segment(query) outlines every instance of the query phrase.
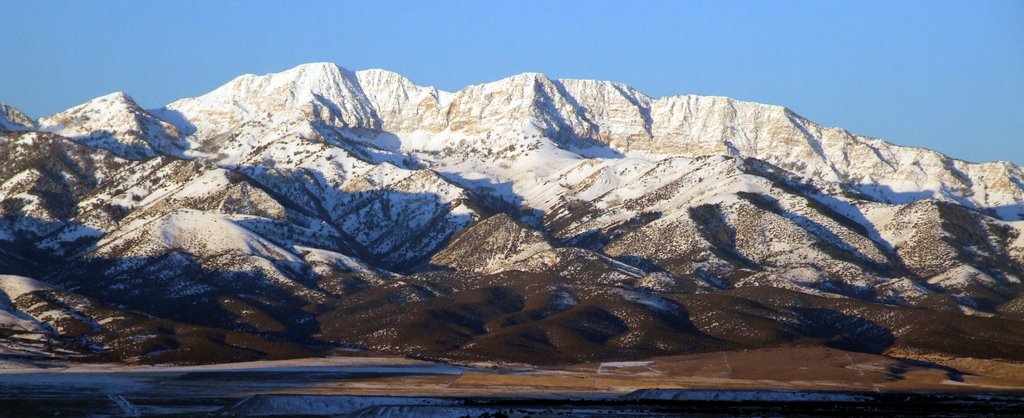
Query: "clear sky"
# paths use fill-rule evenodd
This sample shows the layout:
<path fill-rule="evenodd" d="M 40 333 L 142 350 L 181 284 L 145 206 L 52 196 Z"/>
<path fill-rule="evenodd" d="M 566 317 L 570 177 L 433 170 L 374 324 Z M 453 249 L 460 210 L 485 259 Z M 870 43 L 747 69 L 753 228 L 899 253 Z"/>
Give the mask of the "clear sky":
<path fill-rule="evenodd" d="M 819 1 L 467 1 L 61 1 L 0 0 L 0 102 L 17 106 L 33 117 L 48 115 L 109 92 L 126 91 L 145 107 L 158 107 L 179 98 L 200 95 L 241 74 L 277 72 L 305 62 L 330 61 L 350 69 L 383 68 L 402 73 L 417 83 L 451 90 L 528 71 L 543 72 L 554 78 L 582 78 L 621 81 L 654 96 L 689 93 L 724 96 L 786 106 L 817 122 L 901 144 L 928 147 L 971 161 L 1007 160 L 1024 164 L 1024 1 Z"/>

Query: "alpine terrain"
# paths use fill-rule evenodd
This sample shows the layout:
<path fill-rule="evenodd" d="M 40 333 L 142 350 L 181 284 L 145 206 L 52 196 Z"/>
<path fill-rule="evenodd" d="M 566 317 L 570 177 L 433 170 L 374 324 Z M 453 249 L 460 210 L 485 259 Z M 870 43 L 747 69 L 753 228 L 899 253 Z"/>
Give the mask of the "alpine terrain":
<path fill-rule="evenodd" d="M 0 105 L 0 305 L 0 357 L 148 363 L 195 363 L 301 357 L 350 350 L 469 362 L 564 363 L 648 358 L 661 355 L 786 346 L 820 346 L 898 357 L 944 356 L 1024 361 L 1024 168 L 1007 162 L 972 163 L 816 124 L 784 107 L 693 95 L 653 98 L 622 83 L 586 80 L 556 80 L 532 72 L 451 92 L 418 85 L 398 74 L 381 70 L 351 71 L 323 62 L 266 75 L 243 75 L 206 94 L 146 110 L 123 92 L 104 96 L 36 121 L 11 106 Z"/>

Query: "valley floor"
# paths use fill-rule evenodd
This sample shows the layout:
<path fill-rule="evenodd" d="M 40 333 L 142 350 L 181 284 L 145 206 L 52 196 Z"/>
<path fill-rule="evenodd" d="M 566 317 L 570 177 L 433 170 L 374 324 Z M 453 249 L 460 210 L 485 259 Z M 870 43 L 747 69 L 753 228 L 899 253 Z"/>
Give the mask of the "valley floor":
<path fill-rule="evenodd" d="M 1024 414 L 1024 364 L 968 359 L 906 359 L 812 347 L 791 347 L 652 358 L 644 361 L 590 363 L 540 369 L 524 365 L 455 365 L 392 357 L 340 357 L 195 366 L 70 365 L 4 362 L 0 367 L 0 416 L 79 415 L 106 416 L 219 414 L 240 415 L 330 415 L 457 416 L 502 413 L 511 415 L 588 414 L 652 415 L 681 413 L 720 414 L 812 415 L 830 412 L 860 415 L 969 414 Z"/>

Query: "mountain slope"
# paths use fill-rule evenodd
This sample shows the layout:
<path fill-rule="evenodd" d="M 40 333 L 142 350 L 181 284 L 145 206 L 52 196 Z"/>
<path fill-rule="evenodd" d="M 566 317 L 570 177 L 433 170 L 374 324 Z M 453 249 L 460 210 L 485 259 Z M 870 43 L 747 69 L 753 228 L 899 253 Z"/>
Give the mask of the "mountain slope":
<path fill-rule="evenodd" d="M 587 80 L 555 80 L 533 72 L 449 92 L 421 86 L 398 74 L 382 70 L 350 71 L 330 63 L 313 63 L 275 74 L 241 76 L 207 94 L 148 111 L 118 92 L 35 122 L 9 107 L 2 107 L 0 192 L 0 272 L 36 277 L 63 296 L 135 318 L 133 323 L 171 323 L 250 340 L 245 344 L 275 346 L 254 355 L 287 355 L 338 346 L 467 360 L 554 361 L 627 358 L 695 351 L 788 344 L 816 344 L 881 353 L 935 353 L 1022 359 L 1024 327 L 1020 310 L 1024 271 L 1024 170 L 1007 162 L 971 164 L 927 150 L 904 147 L 815 124 L 783 107 L 693 95 L 652 98 L 624 84 Z M 0 313 L 11 330 L 47 334 L 47 322 L 8 302 Z"/>
<path fill-rule="evenodd" d="M 524 74 L 450 93 L 418 86 L 397 74 L 376 70 L 353 73 L 331 64 L 307 64 L 279 74 L 241 77 L 207 95 L 177 102 L 166 107 L 203 124 L 216 119 L 219 129 L 198 127 L 197 137 L 212 137 L 232 125 L 247 125 L 246 118 L 256 118 L 267 124 L 264 112 L 274 110 L 271 120 L 286 118 L 277 114 L 283 109 L 307 114 L 312 118 L 343 127 L 385 131 L 398 136 L 402 150 L 446 149 L 475 135 L 539 131 L 561 147 L 588 153 L 607 145 L 616 153 L 639 152 L 656 155 L 729 155 L 761 159 L 802 176 L 847 184 L 875 199 L 902 203 L 930 196 L 979 208 L 991 208 L 1007 219 L 1018 219 L 1023 199 L 1020 168 L 1008 163 L 967 164 L 928 150 L 896 146 L 880 140 L 856 136 L 841 129 L 821 127 L 784 108 L 717 97 L 679 96 L 653 99 L 622 84 L 575 80 L 551 80 L 540 74 Z M 427 143 L 407 135 L 425 131 L 436 139 Z M 395 147 L 378 135 L 371 143 L 384 148 Z M 263 98 L 281 96 L 286 100 L 268 102 Z M 231 119 L 224 116 L 224 108 L 233 109 Z"/>
<path fill-rule="evenodd" d="M 257 336 L 189 325 L 160 319 L 138 312 L 112 308 L 91 298 L 56 288 L 26 277 L 0 275 L 0 353 L 8 358 L 55 359 L 90 361 L 119 361 L 136 363 L 193 362 L 204 357 L 220 358 L 225 361 L 238 361 L 307 355 L 311 352 L 290 344 L 273 342 Z"/>
<path fill-rule="evenodd" d="M 36 122 L 16 108 L 6 105 L 0 103 L 0 132 L 4 131 L 13 132 L 34 130 L 36 127 Z"/>
<path fill-rule="evenodd" d="M 507 214 L 498 214 L 481 221 L 454 238 L 451 244 L 443 250 L 434 255 L 431 262 L 458 270 L 472 271 L 482 273 L 491 273 L 514 269 L 531 257 L 552 249 L 541 234 L 518 223 Z"/>
<path fill-rule="evenodd" d="M 172 155 L 179 155 L 185 146 L 179 139 L 179 134 L 173 125 L 155 117 L 137 105 L 131 97 L 119 92 L 100 97 L 55 115 L 40 119 L 39 128 L 44 131 L 56 133 L 62 136 L 71 138 L 88 146 L 107 150 L 121 157 L 134 160 L 148 159 L 161 154 Z"/>

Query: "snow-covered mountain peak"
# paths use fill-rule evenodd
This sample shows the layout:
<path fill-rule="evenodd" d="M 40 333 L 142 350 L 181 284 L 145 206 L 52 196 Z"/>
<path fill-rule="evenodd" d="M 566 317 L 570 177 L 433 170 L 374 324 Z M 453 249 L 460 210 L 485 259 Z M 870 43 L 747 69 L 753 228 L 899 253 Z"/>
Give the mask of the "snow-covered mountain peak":
<path fill-rule="evenodd" d="M 350 71 L 332 63 L 320 62 L 303 64 L 283 71 L 263 75 L 245 74 L 237 77 L 208 94 L 200 97 L 212 98 L 221 97 L 226 95 L 245 96 L 260 93 L 262 88 L 268 88 L 272 91 L 284 87 L 288 93 L 297 94 L 313 92 L 324 92 L 337 87 L 341 81 Z M 271 91 L 261 91 L 265 94 Z"/>
<path fill-rule="evenodd" d="M 905 350 L 961 347 L 948 355 L 973 356 L 979 338 L 999 338 L 1024 316 L 1024 171 L 1009 163 L 972 164 L 919 148 L 902 147 L 816 124 L 783 107 L 710 96 L 686 95 L 653 98 L 624 84 L 606 81 L 557 79 L 531 72 L 446 93 L 386 70 L 350 71 L 332 64 L 314 62 L 274 74 L 241 76 L 207 94 L 146 112 L 125 94 L 106 95 L 41 121 L 42 132 L 3 132 L 0 148 L 0 273 L 29 274 L 59 287 L 53 289 L 0 275 L 0 352 L 11 329 L 35 332 L 67 325 L 48 313 L 58 303 L 91 316 L 101 312 L 65 302 L 91 296 L 119 308 L 100 315 L 98 334 L 69 335 L 63 348 L 123 329 L 131 344 L 96 340 L 104 351 L 125 358 L 170 351 L 138 343 L 139 324 L 163 317 L 195 325 L 321 347 L 344 346 L 445 358 L 492 344 L 497 353 L 556 353 L 596 355 L 669 355 L 693 349 L 694 335 L 680 324 L 734 347 L 775 345 L 839 334 L 894 347 L 891 334 L 857 335 L 865 322 L 898 332 Z M 1007 352 L 1020 359 L 1024 331 L 1008 336 Z M 179 352 L 209 353 L 186 342 L 212 339 L 183 337 Z M 430 348 L 433 340 L 456 341 L 458 347 Z M 592 330 L 609 333 L 595 343 Z M 924 342 L 915 335 L 940 335 Z"/>
<path fill-rule="evenodd" d="M 52 116 L 40 119 L 39 129 L 67 137 L 89 146 L 107 150 L 119 156 L 130 159 L 146 159 L 162 154 L 180 156 L 186 147 L 174 125 L 158 118 L 142 108 L 129 96 L 122 92 L 115 92 L 92 100 Z"/>
<path fill-rule="evenodd" d="M 444 113 L 455 94 L 439 90 L 433 87 L 420 86 L 398 73 L 379 69 L 356 71 L 356 77 L 363 92 L 372 105 L 381 123 L 381 129 L 394 132 L 409 132 L 418 130 L 441 131 L 447 127 Z"/>
<path fill-rule="evenodd" d="M 763 160 L 808 179 L 845 184 L 880 201 L 900 202 L 929 196 L 982 208 L 998 208 L 1001 216 L 1016 219 L 1024 201 L 1018 167 L 1004 169 L 960 162 L 933 151 L 898 146 L 881 140 L 854 135 L 842 129 L 820 126 L 784 107 L 744 101 L 719 96 L 681 95 L 653 98 L 625 84 L 596 80 L 552 79 L 540 73 L 525 73 L 448 92 L 422 86 L 397 73 L 378 69 L 353 72 L 329 63 L 312 63 L 269 75 L 240 77 L 206 95 L 173 103 L 166 107 L 186 121 L 187 132 L 198 132 L 191 138 L 215 152 L 255 148 L 280 135 L 317 136 L 322 129 L 355 129 L 353 136 L 386 134 L 371 141 L 375 146 L 405 152 L 452 150 L 463 159 L 473 153 L 517 159 L 523 152 L 504 152 L 508 147 L 545 148 L 544 143 L 585 156 L 613 157 L 628 154 L 656 160 L 667 156 L 725 155 Z M 478 143 L 469 151 L 461 141 Z"/>
<path fill-rule="evenodd" d="M 355 74 L 360 84 L 363 88 L 368 90 L 371 86 L 412 89 L 416 90 L 423 89 L 432 89 L 432 87 L 426 87 L 417 85 L 412 81 L 406 77 L 398 73 L 383 69 L 368 69 L 356 71 Z"/>
<path fill-rule="evenodd" d="M 285 98 L 292 101 L 292 105 L 305 103 L 313 99 L 318 94 L 330 99 L 344 99 L 356 94 L 359 89 L 358 83 L 353 72 L 330 63 L 312 63 L 298 66 L 294 68 L 268 77 L 259 81 L 265 81 L 265 85 L 257 83 L 259 87 L 271 89 L 263 92 L 272 95 L 286 91 L 289 95 Z"/>
<path fill-rule="evenodd" d="M 165 107 L 162 111 L 175 113 L 188 123 L 198 142 L 252 121 L 264 125 L 271 124 L 294 123 L 302 119 L 322 120 L 334 125 L 346 127 L 380 127 L 373 109 L 364 95 L 355 74 L 334 64 L 326 63 L 303 64 L 282 72 L 259 76 L 249 75 L 239 77 L 207 94 L 194 98 L 180 100 Z"/>
<path fill-rule="evenodd" d="M 18 109 L 12 106 L 0 104 L 0 132 L 6 131 L 13 132 L 34 130 L 36 127 L 36 122 L 30 118 Z"/>
<path fill-rule="evenodd" d="M 552 81 L 546 74 L 538 72 L 525 72 L 517 74 L 499 80 L 492 83 L 484 83 L 487 84 L 509 84 L 513 85 L 528 84 L 549 82 Z"/>
<path fill-rule="evenodd" d="M 79 105 L 73 107 L 58 114 L 82 113 L 87 112 L 104 112 L 108 113 L 123 112 L 129 112 L 141 110 L 140 107 L 131 96 L 123 92 L 113 92 L 108 94 L 91 99 Z M 52 115 L 49 119 L 56 117 L 57 115 Z"/>
<path fill-rule="evenodd" d="M 85 104 L 94 104 L 98 102 L 118 103 L 127 106 L 138 106 L 134 99 L 126 93 L 121 91 L 116 91 L 89 101 Z"/>

